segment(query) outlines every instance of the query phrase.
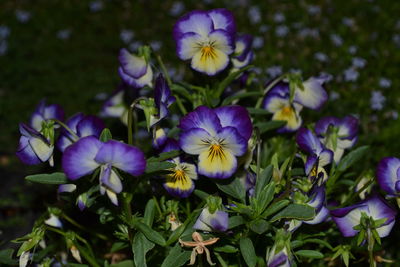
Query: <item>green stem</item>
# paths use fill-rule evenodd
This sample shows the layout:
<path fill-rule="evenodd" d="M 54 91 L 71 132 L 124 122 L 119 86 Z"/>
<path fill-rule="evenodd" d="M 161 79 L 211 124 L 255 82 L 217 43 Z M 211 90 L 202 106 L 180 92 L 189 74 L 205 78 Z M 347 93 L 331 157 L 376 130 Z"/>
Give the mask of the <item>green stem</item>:
<path fill-rule="evenodd" d="M 129 193 L 123 193 L 122 196 L 123 200 L 122 201 L 123 205 L 123 209 L 127 217 L 128 223 L 129 223 L 128 228 L 128 234 L 130 243 L 132 243 L 133 239 L 132 228 L 131 230 L 132 216 L 131 203 L 132 197 L 127 194 Z"/>
<path fill-rule="evenodd" d="M 255 128 L 255 129 L 257 141 L 257 160 L 256 171 L 256 175 L 257 179 L 259 179 L 260 171 L 260 164 L 261 158 L 260 160 L 261 154 L 261 146 L 262 142 L 260 136 L 260 132 L 258 127 Z"/>
<path fill-rule="evenodd" d="M 61 126 L 71 134 L 75 140 L 72 141 L 75 141 L 79 139 L 79 138 L 76 133 L 73 132 L 67 125 L 60 121 L 56 119 L 53 119 L 55 122 Z"/>
<path fill-rule="evenodd" d="M 128 114 L 128 138 L 128 143 L 129 145 L 133 145 L 133 137 L 134 135 L 137 131 L 137 116 L 135 110 L 135 108 L 137 104 L 140 101 L 146 99 L 145 97 L 139 97 L 133 101 L 129 107 Z M 133 127 L 131 126 L 134 126 L 134 129 L 132 130 Z"/>
<path fill-rule="evenodd" d="M 153 199 L 155 203 L 156 208 L 159 213 L 160 217 L 163 215 L 161 214 L 163 214 L 157 199 L 154 195 L 153 198 Z"/>
<path fill-rule="evenodd" d="M 376 267 L 376 264 L 373 253 L 374 243 L 374 237 L 373 237 L 370 229 L 368 229 L 367 234 L 368 243 L 368 247 L 369 259 L 370 267 Z"/>
<path fill-rule="evenodd" d="M 104 235 L 93 231 L 81 225 L 77 222 L 68 216 L 64 214 L 63 213 L 63 218 L 67 220 L 70 223 L 80 229 L 89 233 L 90 233 L 103 240 L 108 240 L 108 238 Z"/>
<path fill-rule="evenodd" d="M 166 79 L 169 86 L 173 85 L 172 84 L 172 82 L 170 78 L 167 70 L 164 64 L 160 55 L 156 55 L 156 58 Z"/>
<path fill-rule="evenodd" d="M 182 102 L 179 96 L 177 95 L 175 95 L 176 101 L 177 104 L 182 114 L 182 115 L 186 115 L 187 113 L 187 111 Z"/>

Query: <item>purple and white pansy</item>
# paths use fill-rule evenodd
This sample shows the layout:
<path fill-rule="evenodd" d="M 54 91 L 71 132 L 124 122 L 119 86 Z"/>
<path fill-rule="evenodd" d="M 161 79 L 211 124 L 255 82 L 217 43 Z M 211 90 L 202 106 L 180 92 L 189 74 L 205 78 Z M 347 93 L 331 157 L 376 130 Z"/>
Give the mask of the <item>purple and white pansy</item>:
<path fill-rule="evenodd" d="M 127 84 L 135 88 L 141 88 L 147 85 L 150 86 L 152 85 L 153 73 L 150 63 L 145 57 L 144 55 L 139 56 L 134 54 L 129 53 L 127 49 L 124 48 L 120 50 L 119 57 L 120 66 L 118 72 L 122 80 Z"/>
<path fill-rule="evenodd" d="M 157 123 L 168 115 L 169 113 L 168 107 L 176 101 L 176 99 L 172 94 L 167 82 L 162 74 L 160 74 L 157 78 L 155 83 L 154 96 L 155 107 L 157 108 L 158 112 L 151 120 L 150 125 L 150 127 Z"/>
<path fill-rule="evenodd" d="M 329 149 L 333 151 L 334 155 L 334 160 L 337 164 L 339 162 L 343 154 L 345 149 L 351 148 L 356 142 L 358 138 L 358 126 L 359 124 L 358 119 L 351 115 L 345 117 L 341 119 L 334 117 L 326 117 L 321 119 L 316 123 L 315 127 L 315 131 L 317 135 L 320 139 L 323 144 Z"/>
<path fill-rule="evenodd" d="M 52 119 L 56 119 L 60 121 L 64 121 L 64 112 L 62 108 L 57 104 L 46 105 L 46 101 L 42 99 L 31 116 L 29 125 L 36 130 L 41 132 L 43 125 L 43 123 L 47 121 Z"/>
<path fill-rule="evenodd" d="M 74 132 L 76 136 L 74 136 L 64 128 L 61 129 L 59 138 L 57 144 L 58 149 L 63 152 L 65 149 L 67 147 L 81 138 L 88 136 L 92 136 L 99 137 L 102 131 L 105 127 L 104 122 L 95 116 L 91 115 L 85 115 L 82 113 L 78 113 L 73 116 L 67 120 L 66 124 L 72 132 Z"/>
<path fill-rule="evenodd" d="M 127 124 L 128 111 L 128 107 L 125 105 L 124 100 L 124 93 L 125 93 L 123 89 L 117 89 L 116 91 L 112 93 L 110 97 L 105 101 L 101 109 L 99 116 L 103 118 L 120 118 L 123 123 Z"/>
<path fill-rule="evenodd" d="M 227 231 L 228 227 L 228 215 L 227 211 L 217 210 L 213 213 L 211 213 L 208 207 L 204 207 L 202 211 L 198 218 L 193 226 L 193 229 L 205 231 L 210 232 L 223 232 Z"/>
<path fill-rule="evenodd" d="M 118 205 L 117 194 L 121 192 L 123 188 L 122 183 L 116 170 L 118 169 L 128 173 L 134 176 L 139 176 L 144 172 L 146 165 L 146 160 L 143 152 L 139 149 L 133 146 L 128 145 L 118 141 L 110 140 L 104 143 L 100 141 L 95 136 L 88 136 L 80 139 L 75 143 L 67 147 L 64 152 L 62 160 L 62 167 L 67 177 L 71 180 L 75 180 L 91 173 L 96 169 L 100 167 L 100 190 L 101 194 L 107 194 L 113 204 Z"/>
<path fill-rule="evenodd" d="M 191 67 L 197 71 L 210 75 L 214 75 L 223 70 L 229 65 L 229 56 L 234 52 L 235 46 L 235 41 L 236 27 L 232 13 L 230 11 L 221 8 L 208 11 L 201 11 L 197 10 L 186 14 L 179 19 L 174 26 L 173 34 L 177 47 L 177 54 L 180 59 L 185 60 L 191 60 Z"/>
<path fill-rule="evenodd" d="M 234 68 L 238 69 L 242 68 L 246 66 L 253 60 L 254 54 L 252 50 L 251 50 L 253 42 L 253 38 L 254 37 L 249 34 L 240 34 L 236 36 L 235 44 L 235 48 L 233 56 L 231 60 Z"/>
<path fill-rule="evenodd" d="M 269 90 L 267 91 L 262 104 L 262 107 L 273 114 L 272 120 L 277 120 L 286 121 L 286 125 L 279 129 L 278 132 L 292 132 L 298 130 L 302 123 L 302 118 L 300 117 L 300 113 L 303 107 L 305 107 L 314 110 L 320 109 L 328 99 L 327 91 L 321 86 L 326 80 L 322 77 L 312 77 L 302 83 L 302 87 L 298 86 L 293 90 L 293 97 L 291 94 L 289 83 L 285 81 L 280 81 Z"/>
<path fill-rule="evenodd" d="M 353 228 L 357 226 L 361 223 L 362 212 L 369 216 L 374 220 L 386 219 L 381 226 L 377 227 L 376 230 L 380 237 L 384 237 L 388 236 L 393 227 L 395 223 L 395 219 L 397 211 L 388 205 L 385 200 L 377 195 L 374 195 L 354 205 L 348 207 L 331 210 L 330 213 L 334 222 L 335 222 L 343 236 L 347 237 L 351 237 L 357 235 L 359 231 Z"/>
<path fill-rule="evenodd" d="M 302 128 L 298 130 L 296 137 L 296 141 L 300 149 L 307 154 L 307 158 L 305 164 L 305 173 L 313 179 L 321 179 L 322 182 L 325 182 L 328 177 L 323 167 L 331 163 L 333 159 L 333 152 L 325 147 L 321 142 L 308 128 Z"/>
<path fill-rule="evenodd" d="M 200 106 L 181 119 L 178 126 L 181 130 L 179 141 L 180 146 L 183 151 L 192 155 L 198 155 L 198 173 L 211 178 L 225 179 L 231 177 L 237 168 L 237 157 L 244 155 L 247 151 L 248 141 L 252 134 L 252 124 L 247 110 L 240 106 L 225 106 L 214 109 L 211 109 L 205 106 Z"/>
<path fill-rule="evenodd" d="M 21 134 L 18 147 L 16 154 L 19 159 L 25 164 L 32 165 L 40 164 L 40 163 L 48 161 L 51 166 L 53 165 L 53 155 L 54 145 L 45 137 L 39 132 L 35 129 L 23 123 L 19 124 L 19 130 Z"/>
<path fill-rule="evenodd" d="M 376 172 L 377 181 L 382 190 L 386 192 L 389 196 L 399 196 L 400 190 L 400 159 L 395 157 L 384 157 L 379 163 Z"/>

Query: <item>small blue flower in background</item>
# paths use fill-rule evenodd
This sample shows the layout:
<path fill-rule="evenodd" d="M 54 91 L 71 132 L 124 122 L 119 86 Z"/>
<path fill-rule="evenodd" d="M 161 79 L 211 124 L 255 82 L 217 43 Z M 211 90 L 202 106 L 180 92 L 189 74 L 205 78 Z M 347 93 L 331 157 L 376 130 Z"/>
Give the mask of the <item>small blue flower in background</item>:
<path fill-rule="evenodd" d="M 70 38 L 71 34 L 71 30 L 69 29 L 65 29 L 58 31 L 56 35 L 58 39 L 62 40 L 66 40 Z"/>
<path fill-rule="evenodd" d="M 255 49 L 259 49 L 263 47 L 264 45 L 264 41 L 263 37 L 259 36 L 255 36 L 257 37 L 254 37 L 253 44 L 253 48 Z"/>
<path fill-rule="evenodd" d="M 251 24 L 256 24 L 260 23 L 262 19 L 261 15 L 261 11 L 259 7 L 257 6 L 251 6 L 248 11 L 248 16 Z"/>
<path fill-rule="evenodd" d="M 371 109 L 374 110 L 382 110 L 384 106 L 385 100 L 386 102 L 386 97 L 383 95 L 381 91 L 372 91 L 372 94 L 370 99 Z"/>
<path fill-rule="evenodd" d="M 150 42 L 150 46 L 152 49 L 152 50 L 156 52 L 160 50 L 162 46 L 162 42 L 160 41 L 155 40 Z"/>
<path fill-rule="evenodd" d="M 279 23 L 283 23 L 285 20 L 285 15 L 283 13 L 279 12 L 275 13 L 273 18 L 274 22 Z"/>
<path fill-rule="evenodd" d="M 16 10 L 15 14 L 17 19 L 20 23 L 26 23 L 30 20 L 31 16 L 31 13 L 27 11 L 23 10 Z"/>
<path fill-rule="evenodd" d="M 357 50 L 357 46 L 353 45 L 348 48 L 348 52 L 353 55 L 357 52 L 358 48 Z"/>
<path fill-rule="evenodd" d="M 344 74 L 344 80 L 349 82 L 353 82 L 357 80 L 359 76 L 359 72 L 353 68 L 351 67 L 347 69 L 346 69 L 343 74 Z"/>
<path fill-rule="evenodd" d="M 97 12 L 101 11 L 104 7 L 103 2 L 99 0 L 95 0 L 97 1 L 93 1 L 89 3 L 89 7 L 90 11 L 94 13 Z"/>
<path fill-rule="evenodd" d="M 0 40 L 3 39 L 9 38 L 8 37 L 10 33 L 10 28 L 8 26 L 4 25 L 0 25 Z"/>
<path fill-rule="evenodd" d="M 317 15 L 321 13 L 321 7 L 316 5 L 308 5 L 307 10 L 310 15 Z"/>
<path fill-rule="evenodd" d="M 352 60 L 352 66 L 356 68 L 364 68 L 366 66 L 367 62 L 365 59 L 358 57 L 354 57 Z"/>
<path fill-rule="evenodd" d="M 173 33 L 177 48 L 177 54 L 180 59 L 185 60 L 191 60 L 191 67 L 195 70 L 206 74 L 212 76 L 225 69 L 229 62 L 229 55 L 234 52 L 234 40 L 236 31 L 236 27 L 232 13 L 225 9 L 216 9 L 208 11 L 193 11 L 181 17 L 176 23 L 174 27 Z"/>
<path fill-rule="evenodd" d="M 392 84 L 391 80 L 383 77 L 379 79 L 379 86 L 382 88 L 390 88 Z"/>
<path fill-rule="evenodd" d="M 172 6 L 169 11 L 169 15 L 174 16 L 178 16 L 184 12 L 185 8 L 185 6 L 183 2 L 181 1 L 177 1 L 172 4 Z"/>
<path fill-rule="evenodd" d="M 331 34 L 330 37 L 331 40 L 334 45 L 338 47 L 343 45 L 343 41 L 342 37 L 341 37 L 337 34 Z"/>
<path fill-rule="evenodd" d="M 5 55 L 7 53 L 8 49 L 8 44 L 6 40 L 0 40 L 0 56 Z"/>
<path fill-rule="evenodd" d="M 63 152 L 68 146 L 77 141 L 76 137 L 81 138 L 88 136 L 92 136 L 99 137 L 102 131 L 105 127 L 104 122 L 95 116 L 89 115 L 85 115 L 82 113 L 77 113 L 66 121 L 66 125 L 77 135 L 75 137 L 64 128 L 61 129 L 59 138 L 57 142 L 57 146 L 59 150 Z"/>
<path fill-rule="evenodd" d="M 275 32 L 276 36 L 281 37 L 285 37 L 289 32 L 289 28 L 285 25 L 280 25 L 276 28 Z"/>
<path fill-rule="evenodd" d="M 266 72 L 270 77 L 270 78 L 274 78 L 277 77 L 283 73 L 282 68 L 281 66 L 272 66 L 270 67 L 269 67 L 265 70 Z"/>
<path fill-rule="evenodd" d="M 151 87 L 153 76 L 153 72 L 151 67 L 149 63 L 145 58 L 145 56 L 139 56 L 129 53 L 128 50 L 124 48 L 120 50 L 119 57 L 120 66 L 118 70 L 120 76 L 123 81 L 127 84 L 135 88 L 141 88 L 147 85 Z"/>
<path fill-rule="evenodd" d="M 182 118 L 178 127 L 182 130 L 180 135 L 179 142 L 180 146 L 184 152 L 193 155 L 198 155 L 198 173 L 211 178 L 225 179 L 231 177 L 237 168 L 237 157 L 244 155 L 247 151 L 248 141 L 252 134 L 252 124 L 247 110 L 240 106 L 226 106 L 213 109 L 204 106 L 200 106 Z"/>
<path fill-rule="evenodd" d="M 321 62 L 328 62 L 329 60 L 328 56 L 324 53 L 320 52 L 318 52 L 314 54 L 314 58 Z"/>
<path fill-rule="evenodd" d="M 133 39 L 135 35 L 133 31 L 128 29 L 125 29 L 121 30 L 120 34 L 120 38 L 125 44 L 129 44 Z"/>
<path fill-rule="evenodd" d="M 348 207 L 336 209 L 331 211 L 330 213 L 334 222 L 335 222 L 343 236 L 347 237 L 351 237 L 357 235 L 359 231 L 353 228 L 361 223 L 362 212 L 369 216 L 374 220 L 387 219 L 381 226 L 375 229 L 380 237 L 384 237 L 388 236 L 393 227 L 395 223 L 395 219 L 397 211 L 388 205 L 385 200 L 378 196 L 375 195 L 371 197 L 354 205 Z"/>
<path fill-rule="evenodd" d="M 146 160 L 143 152 L 137 148 L 114 140 L 110 140 L 104 143 L 100 141 L 95 136 L 88 136 L 80 139 L 76 142 L 65 149 L 62 159 L 62 167 L 67 177 L 71 180 L 76 180 L 84 176 L 92 173 L 95 169 L 100 168 L 100 174 L 99 178 L 100 186 L 100 191 L 104 196 L 105 192 L 114 205 L 118 205 L 117 193 L 122 192 L 123 186 L 118 174 L 115 169 L 121 170 L 134 176 L 139 176 L 144 172 L 146 165 Z"/>

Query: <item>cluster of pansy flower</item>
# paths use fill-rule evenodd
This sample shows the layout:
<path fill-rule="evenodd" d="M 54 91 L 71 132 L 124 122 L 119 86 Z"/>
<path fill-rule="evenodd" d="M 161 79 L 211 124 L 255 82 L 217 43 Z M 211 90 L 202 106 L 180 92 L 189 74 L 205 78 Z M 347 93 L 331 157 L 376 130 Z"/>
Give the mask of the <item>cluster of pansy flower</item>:
<path fill-rule="evenodd" d="M 216 75 L 231 66 L 226 79 L 215 85 L 203 87 L 172 81 L 161 59 L 157 58 L 158 66 L 152 60 L 152 50 L 147 46 L 140 47 L 136 55 L 125 49 L 120 49 L 118 70 L 122 83 L 105 102 L 100 113 L 101 117 L 121 118 L 128 129 L 128 141 L 115 140 L 100 118 L 78 112 L 64 122 L 64 113 L 58 105 L 47 105 L 44 101 L 39 104 L 28 124 L 20 124 L 21 135 L 17 155 L 25 164 L 37 164 L 48 161 L 53 165 L 54 146 L 61 152 L 61 166 L 68 182 L 63 181 L 57 190 L 61 196 L 71 192 L 80 210 L 95 211 L 101 216 L 101 223 L 113 228 L 115 236 L 102 238 L 107 241 L 117 237 L 119 241 L 133 248 L 135 265 L 148 252 L 154 245 L 169 246 L 174 242 L 191 249 L 190 264 L 194 264 L 197 256 L 205 253 L 208 264 L 214 265 L 209 246 L 219 245 L 216 256 L 221 265 L 227 265 L 219 252 L 235 253 L 240 250 L 247 265 L 256 266 L 255 259 L 266 266 L 291 266 L 295 259 L 292 254 L 306 255 L 292 249 L 295 240 L 305 244 L 298 235 L 301 225 L 335 224 L 344 237 L 358 236 L 358 244 L 368 243 L 368 252 L 373 255 L 374 242 L 389 235 L 394 225 L 397 212 L 385 199 L 374 192 L 355 205 L 344 207 L 360 194 L 366 192 L 366 186 L 361 186 L 364 192 L 354 192 L 352 197 L 344 196 L 340 191 L 341 203 L 332 204 L 334 187 L 329 182 L 341 175 L 344 151 L 353 147 L 358 139 L 358 119 L 351 115 L 341 118 L 330 116 L 304 126 L 300 113 L 302 109 L 320 110 L 329 97 L 323 85 L 330 77 L 312 77 L 303 81 L 299 74 L 285 74 L 268 83 L 265 88 L 263 98 L 251 106 L 256 113 L 265 115 L 261 122 L 250 116 L 252 110 L 236 103 L 252 103 L 236 99 L 229 102 L 221 97 L 236 80 L 257 74 L 248 66 L 254 56 L 252 48 L 253 37 L 247 34 L 237 34 L 232 12 L 225 9 L 216 9 L 208 11 L 194 11 L 182 16 L 175 25 L 173 31 L 178 57 L 183 60 L 190 60 L 192 69 L 209 76 Z M 376 175 L 381 189 L 387 193 L 389 198 L 398 198 L 400 193 L 400 159 L 388 156 L 379 163 Z M 270 123 L 264 111 L 272 113 L 272 121 L 284 121 L 285 125 L 272 128 L 277 136 L 282 133 L 296 142 L 298 149 L 279 167 L 279 158 L 287 152 L 271 151 L 279 140 L 265 138 L 259 127 L 263 123 Z M 58 218 L 63 218 L 73 225 L 79 225 L 62 212 L 51 210 L 43 223 L 62 232 L 67 240 L 67 246 L 77 261 L 81 263 L 80 248 L 74 242 L 75 236 L 61 231 L 67 226 Z M 25 266 L 33 246 L 23 245 L 20 254 L 21 266 Z M 145 142 L 138 142 L 138 127 L 151 132 Z M 180 260 L 188 255 L 176 246 L 169 251 Z M 253 243 L 262 246 L 267 255 L 262 259 L 256 255 L 261 249 L 254 249 Z M 91 265 L 97 266 L 97 261 L 90 258 L 92 253 L 81 253 Z M 40 227 L 40 237 L 23 242 L 43 241 L 44 230 Z M 179 109 L 181 114 L 173 121 L 171 108 Z M 257 241 L 258 237 L 268 237 L 263 245 Z M 163 240 L 170 230 L 174 232 L 168 241 Z M 105 194 L 110 201 L 98 201 Z M 258 80 L 248 79 L 247 86 Z M 201 235 L 213 235 L 208 240 Z M 140 206 L 144 201 L 146 207 L 142 210 Z M 190 235 L 194 241 L 185 241 Z M 141 191 L 138 198 L 135 190 Z M 190 112 L 185 111 L 192 104 Z M 184 224 L 180 219 L 186 217 Z"/>

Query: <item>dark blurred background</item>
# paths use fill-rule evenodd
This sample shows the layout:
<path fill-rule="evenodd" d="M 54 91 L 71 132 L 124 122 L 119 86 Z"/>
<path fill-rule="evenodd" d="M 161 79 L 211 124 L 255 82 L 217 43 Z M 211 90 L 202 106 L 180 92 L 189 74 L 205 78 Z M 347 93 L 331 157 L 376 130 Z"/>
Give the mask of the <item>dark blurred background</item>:
<path fill-rule="evenodd" d="M 5 244 L 9 239 L 26 233 L 33 219 L 43 208 L 43 197 L 50 194 L 54 198 L 54 188 L 24 183 L 24 175 L 46 171 L 46 166 L 27 167 L 21 164 L 15 156 L 19 137 L 18 122 L 27 122 L 33 110 L 41 99 L 46 98 L 48 103 L 59 103 L 69 116 L 79 111 L 97 115 L 105 97 L 114 90 L 119 83 L 117 54 L 120 48 L 125 47 L 134 52 L 140 45 L 148 44 L 162 56 L 173 77 L 179 79 L 185 76 L 190 67 L 176 57 L 172 33 L 173 24 L 180 15 L 193 9 L 228 8 L 234 13 L 239 31 L 254 34 L 255 64 L 260 84 L 287 71 L 301 71 L 304 78 L 322 73 L 333 75 L 326 87 L 331 98 L 321 112 L 304 112 L 307 123 L 326 115 L 343 116 L 353 114 L 360 118 L 361 123 L 359 144 L 372 146 L 372 152 L 363 164 L 374 170 L 378 160 L 384 156 L 400 156 L 400 123 L 398 116 L 400 101 L 400 51 L 400 1 L 387 0 L 263 1 L 229 0 L 176 1 L 68 0 L 49 0 L 23 1 L 1 0 L 0 5 L 0 210 L 0 246 Z"/>

